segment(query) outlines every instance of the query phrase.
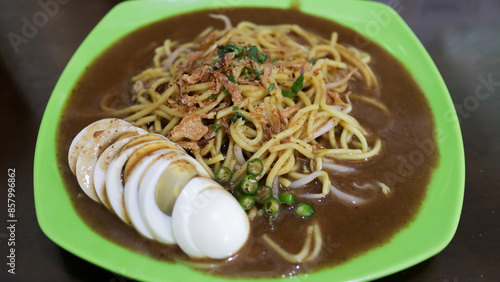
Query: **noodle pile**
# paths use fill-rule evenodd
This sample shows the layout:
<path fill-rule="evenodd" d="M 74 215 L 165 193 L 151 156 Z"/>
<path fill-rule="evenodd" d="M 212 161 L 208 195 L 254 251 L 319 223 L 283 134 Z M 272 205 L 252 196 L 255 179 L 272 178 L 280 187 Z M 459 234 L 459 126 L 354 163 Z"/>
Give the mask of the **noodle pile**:
<path fill-rule="evenodd" d="M 353 197 L 335 189 L 332 185 L 326 170 L 350 171 L 354 168 L 336 164 L 335 160 L 363 161 L 378 155 L 383 143 L 377 138 L 366 138 L 371 135 L 350 113 L 352 107 L 351 98 L 370 103 L 384 111 L 386 107 L 373 98 L 361 96 L 355 93 L 354 82 L 369 88 L 378 88 L 377 79 L 368 65 L 371 57 L 364 52 L 338 44 L 336 32 L 328 40 L 306 31 L 296 25 L 263 26 L 248 22 L 240 22 L 235 28 L 225 16 L 213 15 L 225 22 L 225 30 L 209 28 L 201 33 L 194 41 L 183 44 L 167 39 L 162 46 L 156 48 L 152 66 L 134 77 L 132 90 L 134 105 L 123 109 L 112 109 L 103 100 L 102 107 L 116 116 L 126 116 L 125 120 L 150 131 L 164 135 L 190 151 L 212 176 L 217 169 L 224 166 L 230 168 L 233 173 L 232 186 L 244 176 L 247 160 L 261 158 L 265 171 L 257 177 L 263 183 L 273 188 L 275 195 L 279 189 L 294 189 L 317 179 L 322 183 L 322 193 L 303 195 L 309 198 L 320 198 L 332 194 L 337 197 Z"/>

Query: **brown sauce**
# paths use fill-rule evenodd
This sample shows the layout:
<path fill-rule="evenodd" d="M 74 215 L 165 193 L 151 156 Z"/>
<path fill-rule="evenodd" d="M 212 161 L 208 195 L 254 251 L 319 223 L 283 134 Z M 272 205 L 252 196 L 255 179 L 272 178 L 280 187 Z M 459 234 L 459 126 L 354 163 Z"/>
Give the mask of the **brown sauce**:
<path fill-rule="evenodd" d="M 330 198 L 314 203 L 315 211 L 313 218 L 319 222 L 323 237 L 322 251 L 317 259 L 299 266 L 287 263 L 266 247 L 259 237 L 265 233 L 292 252 L 297 252 L 302 248 L 305 230 L 313 219 L 300 219 L 294 216 L 292 210 L 282 209 L 282 215 L 271 230 L 265 218 L 259 218 L 251 223 L 251 238 L 235 259 L 210 272 L 215 275 L 247 277 L 273 277 L 313 271 L 342 263 L 368 250 L 382 245 L 413 220 L 425 196 L 427 187 L 439 155 L 435 150 L 433 118 L 428 103 L 421 90 L 403 66 L 378 45 L 371 43 L 361 49 L 373 56 L 372 68 L 380 80 L 380 93 L 363 93 L 370 96 L 380 95 L 380 99 L 391 112 L 390 116 L 365 103 L 355 101 L 353 114 L 365 128 L 384 141 L 383 151 L 373 160 L 366 163 L 357 163 L 358 172 L 349 175 L 331 174 L 334 184 L 349 193 L 354 180 L 358 183 L 380 181 L 386 183 L 393 191 L 389 198 L 380 191 L 370 193 L 373 199 L 370 203 L 357 207 L 350 207 Z M 115 106 L 120 107 L 129 104 L 130 78 L 149 65 L 155 47 L 162 44 L 164 39 L 171 38 L 182 42 L 189 41 L 208 26 L 223 27 L 223 23 L 208 16 L 211 11 L 201 11 L 171 18 L 142 28 L 116 43 L 93 62 L 80 79 L 68 101 L 60 122 L 58 149 L 59 167 L 75 209 L 84 221 L 97 233 L 115 243 L 156 259 L 173 262 L 175 258 L 188 259 L 178 247 L 163 245 L 141 237 L 134 229 L 126 225 L 104 207 L 83 194 L 67 165 L 67 156 L 69 145 L 76 134 L 88 124 L 106 116 L 99 107 L 100 100 L 109 93 L 115 94 Z M 355 46 L 356 32 L 331 21 L 307 15 L 293 9 L 282 10 L 245 8 L 224 11 L 234 24 L 242 20 L 263 24 L 293 23 L 328 38 L 333 30 L 339 32 L 339 43 Z M 357 88 L 358 93 L 371 90 Z"/>

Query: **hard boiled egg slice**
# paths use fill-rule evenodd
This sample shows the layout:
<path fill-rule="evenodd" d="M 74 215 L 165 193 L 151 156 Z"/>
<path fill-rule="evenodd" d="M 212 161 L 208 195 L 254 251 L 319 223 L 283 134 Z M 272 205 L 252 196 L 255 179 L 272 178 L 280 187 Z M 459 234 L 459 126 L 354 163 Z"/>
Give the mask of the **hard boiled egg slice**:
<path fill-rule="evenodd" d="M 191 164 L 192 158 L 188 155 L 179 151 L 175 151 L 175 154 L 164 155 L 155 162 L 147 171 L 144 175 L 139 187 L 139 207 L 141 214 L 146 226 L 157 241 L 168 244 L 174 244 L 175 242 L 173 235 L 171 223 L 171 214 L 167 211 L 172 209 L 176 198 L 187 182 L 194 177 L 198 176 L 205 173 L 204 169 L 198 171 L 195 166 Z M 157 200 L 157 196 L 162 199 Z"/>
<path fill-rule="evenodd" d="M 154 151 L 162 149 L 171 149 L 175 150 L 180 151 L 178 145 L 164 137 L 164 140 L 160 139 L 161 142 L 155 142 L 139 147 L 139 149 L 134 152 L 127 161 L 124 168 L 123 174 L 123 178 L 126 182 L 131 172 L 140 160 L 145 156 Z"/>
<path fill-rule="evenodd" d="M 229 257 L 239 251 L 248 239 L 250 229 L 248 217 L 236 199 L 216 182 L 207 178 L 194 178 L 186 185 L 178 197 L 173 210 L 172 221 L 175 240 L 181 249 L 187 254 L 193 257 L 208 257 L 216 259 L 221 259 Z"/>
<path fill-rule="evenodd" d="M 171 216 L 175 202 L 179 194 L 191 179 L 195 177 L 209 177 L 208 174 L 200 164 L 186 154 L 184 157 L 174 161 L 169 164 L 160 177 L 155 189 L 155 200 L 158 207 L 164 214 Z"/>
<path fill-rule="evenodd" d="M 178 153 L 171 149 L 161 149 L 156 151 L 155 151 L 139 160 L 131 171 L 130 175 L 125 183 L 124 190 L 124 202 L 126 211 L 132 223 L 132 224 L 139 233 L 148 238 L 153 239 L 151 233 L 144 223 L 139 207 L 138 192 L 140 183 L 143 178 L 145 171 L 149 169 L 151 165 L 157 161 L 160 158 L 166 155 Z"/>
<path fill-rule="evenodd" d="M 124 188 L 124 184 L 122 181 L 122 172 L 124 167 L 130 156 L 142 146 L 157 142 L 166 142 L 163 140 L 157 140 L 137 144 L 131 147 L 127 147 L 130 142 L 126 145 L 124 147 L 122 150 L 111 162 L 106 173 L 106 181 L 105 183 L 106 187 L 105 191 L 108 199 L 113 211 L 126 223 L 131 224 L 130 218 L 129 218 L 124 205 L 123 192 Z M 136 140 L 135 138 L 132 142 Z"/>
<path fill-rule="evenodd" d="M 183 152 L 185 152 L 185 150 L 181 147 L 164 136 L 159 134 L 154 133 L 150 133 L 150 134 L 145 135 L 133 140 L 134 141 L 129 142 L 124 148 L 124 150 L 130 147 L 132 147 L 138 144 L 147 142 L 152 141 L 158 140 L 167 141 L 171 143 L 177 147 L 175 148 L 177 148 Z"/>
<path fill-rule="evenodd" d="M 159 149 L 140 159 L 135 165 L 125 183 L 124 192 L 124 202 L 127 213 L 133 225 L 139 233 L 148 238 L 153 238 L 149 227 L 147 227 L 143 218 L 139 202 L 139 195 L 138 197 L 139 186 L 146 173 L 158 160 L 162 159 L 171 160 L 181 156 L 178 150 L 172 149 Z M 169 187 L 175 187 L 177 181 L 184 178 L 181 177 L 177 177 L 169 183 Z M 159 182 L 161 182 L 164 174 L 161 174 Z M 196 176 L 201 173 L 196 172 Z M 165 171 L 173 171 L 168 169 Z M 171 197 L 170 193 L 168 196 Z"/>
<path fill-rule="evenodd" d="M 94 137 L 94 132 L 104 130 L 114 127 L 132 125 L 124 120 L 112 118 L 105 119 L 99 120 L 89 125 L 83 129 L 76 135 L 71 144 L 69 148 L 68 156 L 68 160 L 70 168 L 74 175 L 76 170 L 76 165 L 78 157 L 81 151 L 88 142 Z"/>
<path fill-rule="evenodd" d="M 109 146 L 99 157 L 95 166 L 94 171 L 94 185 L 97 195 L 101 201 L 108 209 L 112 210 L 112 208 L 106 193 L 106 184 L 105 186 L 106 178 L 106 174 L 109 166 L 111 162 L 118 154 L 124 147 L 127 144 L 132 140 L 142 135 L 135 135 L 137 136 L 128 137 L 118 140 L 114 143 Z"/>
<path fill-rule="evenodd" d="M 79 184 L 82 189 L 89 197 L 98 202 L 101 202 L 94 187 L 94 170 L 97 160 L 103 151 L 110 145 L 115 142 L 117 138 L 126 133 L 142 134 L 146 134 L 147 131 L 129 124 L 129 125 L 110 128 L 102 131 L 96 131 L 93 135 L 94 137 L 90 139 L 81 151 L 78 157 L 76 165 L 76 177 Z"/>

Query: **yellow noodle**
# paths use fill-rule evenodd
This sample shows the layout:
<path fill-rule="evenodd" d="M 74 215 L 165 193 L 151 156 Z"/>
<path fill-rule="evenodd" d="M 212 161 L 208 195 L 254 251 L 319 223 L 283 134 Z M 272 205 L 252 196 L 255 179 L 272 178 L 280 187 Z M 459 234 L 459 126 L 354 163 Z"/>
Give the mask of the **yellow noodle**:
<path fill-rule="evenodd" d="M 319 255 L 321 251 L 322 243 L 320 227 L 317 223 L 315 223 L 307 227 L 306 232 L 304 236 L 305 240 L 302 248 L 297 254 L 293 254 L 287 251 L 277 243 L 270 238 L 269 235 L 265 234 L 261 237 L 266 244 L 283 258 L 290 263 L 301 263 L 312 260 L 316 259 Z M 311 252 L 311 244 L 314 239 L 314 246 Z"/>
<path fill-rule="evenodd" d="M 284 164 L 288 159 L 292 153 L 294 149 L 287 149 L 289 150 L 285 150 L 274 164 L 273 168 L 269 171 L 268 176 L 266 180 L 266 185 L 272 187 L 273 185 L 274 178 L 278 176 L 280 170 Z"/>
<path fill-rule="evenodd" d="M 370 97 L 368 97 L 356 94 L 350 94 L 350 97 L 353 98 L 358 99 L 373 105 L 377 107 L 386 113 L 389 113 L 389 111 L 387 107 L 385 105 L 378 101 Z"/>
<path fill-rule="evenodd" d="M 117 108 L 113 104 L 113 96 L 107 96 L 101 102 L 101 108 L 115 116 L 120 116 L 150 131 L 171 137 L 172 132 L 182 128 L 184 119 L 193 115 L 201 115 L 202 123 L 186 130 L 203 132 L 195 141 L 183 136 L 173 140 L 185 146 L 213 177 L 214 171 L 224 165 L 233 171 L 233 179 L 227 188 L 231 190 L 246 173 L 246 164 L 240 164 L 233 151 L 236 144 L 241 148 L 245 160 L 260 158 L 265 169 L 258 179 L 265 178 L 265 183 L 271 186 L 276 177 L 282 186 L 315 171 L 322 171 L 322 158 L 342 159 L 348 161 L 366 161 L 376 156 L 382 149 L 383 141 L 376 137 L 368 136 L 368 131 L 352 114 L 339 110 L 351 105 L 348 94 L 354 89 L 352 83 L 363 84 L 365 88 L 378 88 L 378 81 L 370 67 L 371 57 L 366 53 L 339 43 L 339 35 L 334 31 L 329 38 L 323 38 L 296 25 L 263 26 L 248 22 L 240 22 L 236 27 L 220 15 L 216 17 L 225 20 L 226 29 L 218 30 L 207 27 L 193 42 L 181 43 L 168 39 L 155 49 L 150 68 L 145 69 L 132 78 L 132 106 Z M 368 103 L 389 114 L 387 107 L 378 100 L 358 94 L 350 94 L 352 98 Z M 329 195 L 330 181 L 327 173 L 319 178 L 322 183 L 322 194 Z M 318 255 L 318 245 L 314 245 L 313 258 Z M 230 61 L 225 61 L 225 54 L 229 54 Z M 333 82 L 331 88 L 327 89 L 326 85 Z M 229 46 L 236 49 L 223 50 Z"/>

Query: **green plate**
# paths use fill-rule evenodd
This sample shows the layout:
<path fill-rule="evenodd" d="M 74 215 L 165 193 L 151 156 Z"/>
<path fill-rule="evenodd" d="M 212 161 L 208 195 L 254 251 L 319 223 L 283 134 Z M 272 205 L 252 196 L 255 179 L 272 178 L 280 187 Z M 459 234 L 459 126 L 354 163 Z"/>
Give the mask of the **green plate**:
<path fill-rule="evenodd" d="M 306 13 L 330 19 L 356 30 L 385 48 L 402 62 L 408 68 L 422 88 L 430 103 L 435 118 L 440 156 L 440 161 L 431 181 L 425 201 L 415 220 L 386 244 L 339 266 L 295 278 L 301 281 L 371 280 L 391 274 L 416 264 L 438 253 L 450 242 L 457 228 L 463 200 L 465 175 L 463 147 L 459 125 L 449 93 L 436 67 L 421 43 L 395 11 L 383 4 L 365 1 L 330 1 L 310 0 L 301 2 L 301 10 Z M 292 1 L 255 0 L 250 2 L 221 0 L 217 1 L 128 1 L 118 5 L 110 11 L 87 37 L 68 64 L 54 90 L 48 104 L 40 127 L 35 155 L 34 172 L 34 187 L 36 210 L 39 223 L 45 234 L 58 245 L 80 257 L 113 272 L 139 280 L 156 281 L 220 281 L 221 279 L 202 274 L 182 265 L 160 262 L 136 253 L 112 243 L 95 233 L 82 221 L 73 208 L 58 170 L 56 155 L 56 142 L 57 127 L 63 107 L 75 83 L 88 64 L 115 41 L 139 27 L 170 16 L 199 9 L 242 6 L 289 8 Z"/>

